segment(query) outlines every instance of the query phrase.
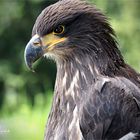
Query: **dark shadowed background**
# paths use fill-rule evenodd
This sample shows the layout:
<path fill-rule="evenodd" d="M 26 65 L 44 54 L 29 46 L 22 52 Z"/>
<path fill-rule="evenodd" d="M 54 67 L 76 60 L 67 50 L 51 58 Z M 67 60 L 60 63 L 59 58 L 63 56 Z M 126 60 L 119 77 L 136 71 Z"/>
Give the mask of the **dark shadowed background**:
<path fill-rule="evenodd" d="M 35 69 L 36 73 L 33 73 L 26 68 L 24 61 L 24 51 L 25 47 L 31 36 L 31 32 L 36 18 L 41 11 L 47 6 L 51 4 L 56 2 L 58 0 L 0 0 L 0 140 L 39 140 L 43 139 L 45 125 L 47 120 L 48 113 L 50 109 L 53 94 L 53 90 L 55 79 L 56 69 L 55 64 L 53 61 L 42 59 L 35 65 Z M 121 51 L 123 54 L 126 61 L 138 71 L 140 72 L 140 9 L 140 0 L 89 0 L 93 3 L 99 8 L 110 18 L 110 22 L 112 26 L 116 32 L 120 46 Z"/>

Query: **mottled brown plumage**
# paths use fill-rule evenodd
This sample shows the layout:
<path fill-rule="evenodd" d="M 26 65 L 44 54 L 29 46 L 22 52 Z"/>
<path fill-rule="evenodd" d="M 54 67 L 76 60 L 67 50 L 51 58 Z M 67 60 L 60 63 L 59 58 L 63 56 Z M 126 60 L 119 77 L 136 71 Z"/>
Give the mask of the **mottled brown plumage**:
<path fill-rule="evenodd" d="M 106 140 L 119 139 L 125 136 L 132 139 L 137 138 L 136 134 L 140 134 L 140 75 L 128 65 L 124 61 L 122 56 L 118 48 L 118 44 L 115 39 L 115 34 L 113 30 L 110 26 L 105 15 L 94 6 L 92 6 L 84 1 L 76 0 L 62 0 L 44 9 L 37 19 L 32 32 L 33 39 L 28 44 L 25 51 L 25 57 L 27 65 L 30 67 L 35 60 L 42 55 L 51 57 L 56 60 L 57 68 L 57 74 L 55 87 L 55 91 L 52 108 L 49 117 L 45 133 L 45 140 Z M 50 35 L 59 25 L 63 25 L 66 28 L 62 34 L 52 35 L 56 41 L 55 44 L 50 42 Z M 43 42 L 46 38 L 49 43 L 43 47 Z M 32 43 L 37 37 L 38 41 L 38 44 Z M 63 41 L 59 42 L 63 37 Z M 45 49 L 50 48 L 52 49 Z"/>

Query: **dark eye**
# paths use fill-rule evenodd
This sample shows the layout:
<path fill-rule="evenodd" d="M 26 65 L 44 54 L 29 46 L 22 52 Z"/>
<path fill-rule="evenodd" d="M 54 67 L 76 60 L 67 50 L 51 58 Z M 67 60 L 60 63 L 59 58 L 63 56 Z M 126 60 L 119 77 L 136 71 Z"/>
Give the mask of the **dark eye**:
<path fill-rule="evenodd" d="M 54 29 L 53 33 L 56 34 L 60 34 L 64 33 L 65 27 L 62 25 L 60 25 Z"/>

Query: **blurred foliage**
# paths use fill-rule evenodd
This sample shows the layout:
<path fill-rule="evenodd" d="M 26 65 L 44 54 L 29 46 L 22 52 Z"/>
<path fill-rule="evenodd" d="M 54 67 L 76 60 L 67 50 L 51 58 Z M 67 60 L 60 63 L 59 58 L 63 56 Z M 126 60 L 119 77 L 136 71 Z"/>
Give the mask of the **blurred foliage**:
<path fill-rule="evenodd" d="M 5 128 L 11 132 L 0 134 L 0 139 L 7 139 L 14 140 L 19 139 L 23 140 L 28 139 L 32 140 L 43 139 L 43 133 L 51 103 L 56 71 L 55 65 L 53 61 L 43 59 L 36 65 L 38 65 L 35 69 L 36 73 L 30 72 L 26 67 L 24 61 L 24 49 L 31 36 L 31 31 L 37 16 L 45 7 L 51 4 L 56 2 L 58 0 L 0 0 L 0 130 Z M 127 63 L 134 67 L 138 71 L 140 71 L 140 63 L 139 59 L 140 45 L 139 47 L 140 41 L 140 0 L 89 0 L 95 4 L 108 16 L 112 26 L 116 32 L 118 38 L 119 46 L 122 52 Z"/>

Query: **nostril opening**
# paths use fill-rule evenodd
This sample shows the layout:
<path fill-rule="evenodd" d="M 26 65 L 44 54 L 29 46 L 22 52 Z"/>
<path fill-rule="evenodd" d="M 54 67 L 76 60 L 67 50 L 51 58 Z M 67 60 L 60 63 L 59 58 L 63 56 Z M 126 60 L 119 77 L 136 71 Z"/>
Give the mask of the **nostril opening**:
<path fill-rule="evenodd" d="M 41 46 L 41 41 L 38 37 L 37 39 L 33 41 L 33 45 L 36 46 Z"/>
<path fill-rule="evenodd" d="M 40 43 L 38 42 L 33 42 L 33 45 L 36 46 L 40 46 Z"/>

